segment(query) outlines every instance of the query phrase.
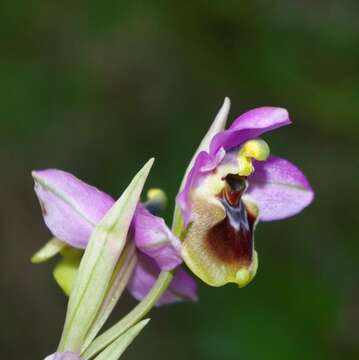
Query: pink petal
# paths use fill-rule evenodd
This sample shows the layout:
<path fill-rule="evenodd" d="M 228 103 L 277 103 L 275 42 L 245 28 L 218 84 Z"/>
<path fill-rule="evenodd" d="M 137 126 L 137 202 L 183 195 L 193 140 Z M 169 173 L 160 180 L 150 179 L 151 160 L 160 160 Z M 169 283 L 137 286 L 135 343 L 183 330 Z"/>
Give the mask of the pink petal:
<path fill-rule="evenodd" d="M 133 221 L 134 233 L 134 238 L 136 246 L 141 251 L 155 260 L 160 269 L 168 271 L 173 269 L 182 263 L 181 250 L 181 243 L 179 239 L 175 237 L 167 226 L 162 218 L 152 215 L 141 203 L 137 208 Z"/>
<path fill-rule="evenodd" d="M 140 301 L 147 295 L 155 283 L 160 272 L 160 269 L 152 259 L 145 255 L 139 253 L 139 261 L 135 269 L 131 279 L 128 285 L 128 289 L 133 297 Z M 177 268 L 174 278 L 167 291 L 162 296 L 156 305 L 161 305 L 189 300 L 190 301 L 197 301 L 197 286 L 195 281 L 181 268 Z"/>
<path fill-rule="evenodd" d="M 254 162 L 255 172 L 248 178 L 249 186 L 246 194 L 254 200 L 259 208 L 259 220 L 266 221 L 278 220 L 290 217 L 300 212 L 311 203 L 314 197 L 314 192 L 308 181 L 304 175 L 295 165 L 284 159 L 274 156 L 270 156 L 268 160 L 264 162 Z"/>
<path fill-rule="evenodd" d="M 47 170 L 37 171 L 33 171 L 33 177 L 35 181 L 35 191 L 37 195 L 42 209 L 45 222 L 48 227 L 54 236 L 72 246 L 79 248 L 85 248 L 93 228 L 102 218 L 115 202 L 110 196 L 94 187 L 87 184 L 70 174 L 60 170 L 52 169 Z"/>
<path fill-rule="evenodd" d="M 210 145 L 210 154 L 214 154 L 222 147 L 226 150 L 240 145 L 247 140 L 256 138 L 264 133 L 277 128 L 290 124 L 289 116 L 287 110 L 282 108 L 270 107 L 260 107 L 248 111 L 235 120 L 228 130 L 223 131 L 217 134 L 213 139 Z"/>

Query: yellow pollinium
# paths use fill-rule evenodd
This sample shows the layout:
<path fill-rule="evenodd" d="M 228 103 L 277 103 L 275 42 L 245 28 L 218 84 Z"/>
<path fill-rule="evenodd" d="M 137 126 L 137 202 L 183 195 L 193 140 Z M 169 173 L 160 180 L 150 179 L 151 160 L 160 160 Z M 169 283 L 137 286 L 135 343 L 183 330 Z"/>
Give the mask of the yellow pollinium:
<path fill-rule="evenodd" d="M 244 143 L 239 152 L 238 157 L 239 162 L 240 166 L 239 170 L 238 175 L 243 176 L 249 176 L 254 172 L 254 168 L 252 162 L 253 159 L 260 161 L 264 161 L 269 157 L 270 151 L 268 144 L 264 140 L 260 139 L 254 139 L 248 141 Z"/>
<path fill-rule="evenodd" d="M 162 189 L 158 188 L 150 188 L 147 193 L 147 197 L 148 201 L 155 202 L 159 204 L 161 208 L 162 209 L 166 207 L 167 203 L 167 198 L 166 194 Z"/>

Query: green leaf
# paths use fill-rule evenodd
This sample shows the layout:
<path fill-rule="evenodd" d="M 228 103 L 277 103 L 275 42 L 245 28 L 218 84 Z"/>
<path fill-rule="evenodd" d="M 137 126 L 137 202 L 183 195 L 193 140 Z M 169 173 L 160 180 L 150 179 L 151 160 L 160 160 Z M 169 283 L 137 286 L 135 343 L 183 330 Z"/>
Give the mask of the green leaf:
<path fill-rule="evenodd" d="M 110 315 L 112 311 L 126 287 L 135 267 L 137 260 L 135 245 L 133 241 L 127 242 L 127 244 L 116 266 L 104 300 L 99 310 L 91 328 L 86 337 L 85 342 L 82 348 L 83 349 L 87 348 L 98 333 Z"/>
<path fill-rule="evenodd" d="M 121 253 L 125 245 L 127 234 L 145 182 L 151 168 L 154 160 L 150 159 L 134 178 L 125 191 L 96 227 L 94 228 L 80 265 L 79 271 L 69 301 L 64 328 L 59 346 L 57 351 L 71 351 L 79 353 L 87 335 L 100 309 L 108 288 L 114 270 Z"/>
<path fill-rule="evenodd" d="M 142 330 L 148 323 L 151 319 L 145 319 L 135 325 L 128 330 L 121 336 L 111 344 L 94 359 L 97 360 L 118 360 L 123 353 L 132 342 L 139 334 Z"/>
<path fill-rule="evenodd" d="M 61 250 L 67 246 L 66 243 L 58 239 L 54 238 L 52 238 L 40 249 L 32 256 L 31 261 L 32 263 L 36 264 L 45 262 L 56 255 L 61 252 Z"/>
<path fill-rule="evenodd" d="M 80 357 L 85 360 L 90 359 L 101 351 L 123 334 L 146 315 L 157 302 L 160 297 L 167 288 L 173 277 L 172 273 L 163 271 L 160 274 L 156 282 L 150 291 L 142 301 L 129 313 L 117 323 L 95 339 L 88 348 L 81 352 Z"/>

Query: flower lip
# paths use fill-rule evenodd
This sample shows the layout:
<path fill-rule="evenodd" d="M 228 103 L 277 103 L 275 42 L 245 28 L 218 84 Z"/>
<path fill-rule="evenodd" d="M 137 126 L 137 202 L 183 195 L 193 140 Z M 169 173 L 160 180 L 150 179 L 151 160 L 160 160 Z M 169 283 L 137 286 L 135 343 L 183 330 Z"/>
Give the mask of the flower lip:
<path fill-rule="evenodd" d="M 232 175 L 224 178 L 224 189 L 215 194 L 209 195 L 205 192 L 197 190 L 193 193 L 192 198 L 195 214 L 195 221 L 188 227 L 182 248 L 182 256 L 188 267 L 205 282 L 212 286 L 222 286 L 228 283 L 235 283 L 242 288 L 254 278 L 257 268 L 257 256 L 254 246 L 253 233 L 258 217 L 257 206 L 244 202 L 243 198 L 246 188 L 246 179 L 238 175 Z"/>
<path fill-rule="evenodd" d="M 242 200 L 242 196 L 246 188 L 246 182 L 244 178 L 237 175 L 230 174 L 226 178 L 226 186 L 224 191 L 220 200 L 226 212 L 226 217 L 221 221 L 210 229 L 207 234 L 207 241 L 209 249 L 216 257 L 225 263 L 236 263 L 246 267 L 250 266 L 253 256 L 253 232 L 256 220 L 256 216 L 249 211 Z"/>

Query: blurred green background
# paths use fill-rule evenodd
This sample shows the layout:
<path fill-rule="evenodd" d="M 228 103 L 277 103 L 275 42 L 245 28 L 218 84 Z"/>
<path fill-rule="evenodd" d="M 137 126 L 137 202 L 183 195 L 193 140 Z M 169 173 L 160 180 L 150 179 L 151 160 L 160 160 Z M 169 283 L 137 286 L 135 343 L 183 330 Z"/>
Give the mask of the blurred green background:
<path fill-rule="evenodd" d="M 62 329 L 66 300 L 51 278 L 54 261 L 44 265 L 30 265 L 29 258 L 49 237 L 32 189 L 31 169 L 54 167 L 72 172 L 82 179 L 118 196 L 135 173 L 149 157 L 155 156 L 157 160 L 147 186 L 162 186 L 173 200 L 187 163 L 226 95 L 232 99 L 231 120 L 249 108 L 265 105 L 281 106 L 289 109 L 294 125 L 265 136 L 274 153 L 290 159 L 306 173 L 316 191 L 316 202 L 299 216 L 286 221 L 260 224 L 256 234 L 256 246 L 261 264 L 256 280 L 245 289 L 229 286 L 217 289 L 200 284 L 200 303 L 180 304 L 153 310 L 151 324 L 125 355 L 124 359 L 268 360 L 273 359 L 359 359 L 358 193 L 359 77 L 359 4 L 357 0 L 327 1 L 292 0 L 244 1 L 83 1 L 1 0 L 0 5 L 0 231 L 1 250 L 0 275 L 0 359 L 40 359 L 55 350 Z M 135 302 L 128 297 L 116 311 L 113 322 Z"/>

